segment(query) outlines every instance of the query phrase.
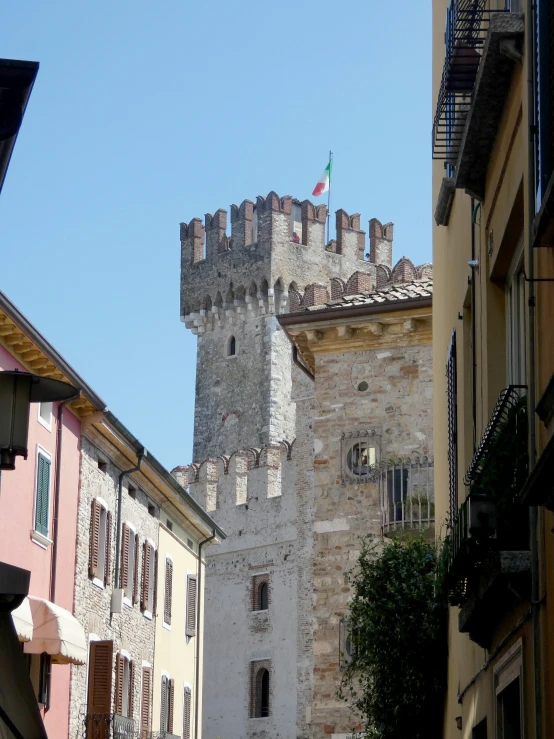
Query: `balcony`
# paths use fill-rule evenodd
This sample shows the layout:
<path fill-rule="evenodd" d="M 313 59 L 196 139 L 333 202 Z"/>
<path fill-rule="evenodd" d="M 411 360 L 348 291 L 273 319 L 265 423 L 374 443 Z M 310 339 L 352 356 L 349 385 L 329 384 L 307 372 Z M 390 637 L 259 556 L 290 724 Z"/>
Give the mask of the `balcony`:
<path fill-rule="evenodd" d="M 383 535 L 392 536 L 433 530 L 435 518 L 434 485 L 434 469 L 433 460 L 425 456 L 413 458 L 388 460 L 381 463 L 379 470 L 379 485 L 381 501 Z"/>
<path fill-rule="evenodd" d="M 153 731 L 140 729 L 134 719 L 115 714 L 88 714 L 83 724 L 83 731 L 79 734 L 78 739 L 181 739 L 181 737 L 164 731 Z"/>
<path fill-rule="evenodd" d="M 500 394 L 483 437 L 465 477 L 469 492 L 454 521 L 448 539 L 449 552 L 448 577 L 452 603 L 460 605 L 459 630 L 468 633 L 471 639 L 485 648 L 489 647 L 492 633 L 500 618 L 518 603 L 529 597 L 530 571 L 529 533 L 527 509 L 519 499 L 528 475 L 527 426 L 527 407 L 524 386 L 509 386 Z"/>
<path fill-rule="evenodd" d="M 450 165 L 448 174 L 456 178 L 456 186 L 481 199 L 484 195 L 484 183 L 488 162 L 509 88 L 514 65 L 521 59 L 524 23 L 522 14 L 513 12 L 518 3 L 490 0 L 452 0 L 448 9 L 445 38 L 446 56 L 433 126 L 433 158 L 444 160 Z"/>

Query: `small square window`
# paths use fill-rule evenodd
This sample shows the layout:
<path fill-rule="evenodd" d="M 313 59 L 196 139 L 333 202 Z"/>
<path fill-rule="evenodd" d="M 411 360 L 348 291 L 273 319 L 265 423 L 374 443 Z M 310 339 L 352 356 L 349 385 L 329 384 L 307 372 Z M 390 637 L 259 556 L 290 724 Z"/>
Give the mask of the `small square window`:
<path fill-rule="evenodd" d="M 173 524 L 168 518 L 166 521 L 167 529 L 168 527 L 169 531 L 173 531 Z"/>
<path fill-rule="evenodd" d="M 137 490 L 134 486 L 130 485 L 128 487 L 128 492 L 129 496 L 133 499 L 136 499 L 137 494 Z"/>
<path fill-rule="evenodd" d="M 150 503 L 148 503 L 148 512 L 151 516 L 155 517 L 156 515 L 156 507 L 154 504 Z"/>
<path fill-rule="evenodd" d="M 98 468 L 101 472 L 106 473 L 107 471 L 107 463 L 104 459 L 98 458 Z"/>

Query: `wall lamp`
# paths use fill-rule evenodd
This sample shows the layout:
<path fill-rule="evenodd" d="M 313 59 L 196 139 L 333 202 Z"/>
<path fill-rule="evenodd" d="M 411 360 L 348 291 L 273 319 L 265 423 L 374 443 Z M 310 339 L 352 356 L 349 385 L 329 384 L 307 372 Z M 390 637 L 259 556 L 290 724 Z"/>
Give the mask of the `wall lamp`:
<path fill-rule="evenodd" d="M 79 391 L 67 383 L 57 380 L 15 370 L 13 371 L 0 371 L 0 470 L 15 470 L 15 456 L 21 456 L 26 460 L 30 409 L 30 403 L 62 401 L 77 397 Z"/>

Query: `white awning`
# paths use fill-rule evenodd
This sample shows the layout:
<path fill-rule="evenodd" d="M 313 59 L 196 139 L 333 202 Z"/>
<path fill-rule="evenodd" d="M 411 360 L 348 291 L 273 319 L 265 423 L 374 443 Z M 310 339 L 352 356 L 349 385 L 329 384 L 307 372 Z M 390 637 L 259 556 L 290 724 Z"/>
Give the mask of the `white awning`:
<path fill-rule="evenodd" d="M 30 596 L 28 598 L 32 615 L 33 625 L 33 631 L 32 640 L 24 644 L 24 653 L 39 654 L 43 652 L 50 654 L 54 663 L 63 664 L 71 663 L 79 665 L 87 664 L 87 645 L 84 629 L 70 612 L 49 601 Z"/>
<path fill-rule="evenodd" d="M 29 603 L 28 598 L 24 598 L 20 606 L 11 613 L 16 632 L 20 642 L 27 642 L 31 640 L 33 635 L 33 620 Z"/>

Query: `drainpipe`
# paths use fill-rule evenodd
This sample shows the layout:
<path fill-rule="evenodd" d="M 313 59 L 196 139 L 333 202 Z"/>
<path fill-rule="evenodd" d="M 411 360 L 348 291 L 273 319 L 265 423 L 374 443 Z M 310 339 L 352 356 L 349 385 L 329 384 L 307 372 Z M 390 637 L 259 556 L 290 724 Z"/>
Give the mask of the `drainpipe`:
<path fill-rule="evenodd" d="M 535 14 L 535 0 L 527 0 L 525 16 L 526 20 L 525 39 L 526 45 L 528 116 L 529 133 L 528 138 L 528 166 L 527 199 L 528 207 L 527 230 L 528 314 L 529 377 L 528 382 L 529 467 L 530 472 L 536 464 L 535 392 L 535 308 L 533 218 L 535 211 L 535 99 L 534 94 Z M 533 505 L 530 509 L 530 543 L 532 560 L 531 569 L 532 580 L 531 597 L 533 636 L 535 739 L 542 739 L 541 657 L 540 620 L 540 578 L 538 540 L 538 507 Z"/>
<path fill-rule="evenodd" d="M 471 337 L 472 349 L 471 354 L 472 360 L 472 412 L 473 434 L 473 451 L 475 452 L 477 444 L 477 406 L 476 383 L 477 372 L 476 359 L 476 282 L 476 271 L 472 271 L 471 280 Z M 471 211 L 472 215 L 471 230 L 471 259 L 473 263 L 476 259 L 475 252 L 475 227 L 477 215 L 481 206 L 480 202 L 475 202 L 474 198 L 471 198 Z"/>
<path fill-rule="evenodd" d="M 199 668 L 200 660 L 200 637 L 202 590 L 202 547 L 209 542 L 216 538 L 215 529 L 211 536 L 199 543 L 198 552 L 197 590 L 196 639 L 196 658 L 195 681 L 195 725 L 194 738 L 198 739 L 199 733 L 198 722 L 199 690 L 200 672 Z"/>
<path fill-rule="evenodd" d="M 122 471 L 119 476 L 118 485 L 117 517 L 116 528 L 116 552 L 115 575 L 115 588 L 120 590 L 120 575 L 121 545 L 121 528 L 122 506 L 122 486 L 124 477 L 129 474 L 140 470 L 142 460 L 147 451 L 142 447 L 138 450 L 137 457 L 137 465 L 127 470 Z"/>
<path fill-rule="evenodd" d="M 53 537 L 51 567 L 50 588 L 50 601 L 55 603 L 58 548 L 59 503 L 60 498 L 62 443 L 63 417 L 65 405 L 75 400 L 77 398 L 72 398 L 59 403 L 57 415 L 56 446 L 55 474 L 54 489 L 53 514 Z M 82 396 L 80 391 L 77 397 Z"/>

